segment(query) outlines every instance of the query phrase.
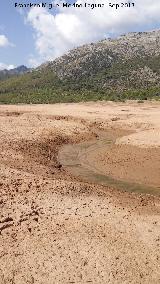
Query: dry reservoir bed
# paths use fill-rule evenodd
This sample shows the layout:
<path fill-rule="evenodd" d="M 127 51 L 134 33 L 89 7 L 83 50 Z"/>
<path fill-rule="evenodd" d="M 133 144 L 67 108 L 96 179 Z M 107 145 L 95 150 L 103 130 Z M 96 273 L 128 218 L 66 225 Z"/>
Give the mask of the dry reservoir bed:
<path fill-rule="evenodd" d="M 0 106 L 0 254 L 0 284 L 11 283 L 19 284 L 28 283 L 48 284 L 67 283 L 160 283 L 160 190 L 160 103 L 146 102 L 142 105 L 136 102 L 122 103 L 98 102 L 75 104 Z"/>

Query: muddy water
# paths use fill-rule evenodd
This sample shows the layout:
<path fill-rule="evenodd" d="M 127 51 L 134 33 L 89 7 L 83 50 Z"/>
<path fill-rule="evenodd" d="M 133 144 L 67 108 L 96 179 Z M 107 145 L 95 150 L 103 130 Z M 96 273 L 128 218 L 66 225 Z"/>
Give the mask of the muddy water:
<path fill-rule="evenodd" d="M 109 186 L 113 188 L 132 192 L 145 193 L 155 195 L 160 195 L 160 189 L 158 188 L 123 180 L 116 179 L 111 176 L 105 175 L 101 173 L 100 169 L 94 167 L 94 166 L 90 161 L 88 155 L 95 151 L 97 152 L 101 149 L 109 149 L 114 142 L 117 140 L 115 139 L 123 135 L 116 135 L 112 133 L 101 133 L 98 139 L 88 142 L 83 142 L 78 144 L 68 145 L 63 146 L 59 152 L 58 158 L 63 167 L 73 175 L 78 177 L 82 180 L 88 182 L 105 185 Z"/>

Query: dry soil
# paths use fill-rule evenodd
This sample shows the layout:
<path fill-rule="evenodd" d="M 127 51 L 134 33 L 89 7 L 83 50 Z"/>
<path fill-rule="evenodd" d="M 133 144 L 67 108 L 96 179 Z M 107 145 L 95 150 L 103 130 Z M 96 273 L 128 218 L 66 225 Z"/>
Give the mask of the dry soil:
<path fill-rule="evenodd" d="M 93 166 L 96 171 L 115 178 L 152 186 L 160 190 L 160 103 L 148 102 L 141 104 L 134 102 L 121 103 L 92 102 L 76 104 L 35 105 L 0 106 L 0 284 L 50 284 L 85 283 L 104 284 L 111 283 L 115 284 L 130 283 L 156 284 L 160 283 L 160 199 L 158 195 L 133 193 L 85 181 L 66 169 L 58 159 L 59 153 L 64 145 L 82 143 L 95 140 L 108 131 L 118 134 L 114 144 L 110 148 L 104 147 L 88 153 L 87 158 L 89 164 Z"/>

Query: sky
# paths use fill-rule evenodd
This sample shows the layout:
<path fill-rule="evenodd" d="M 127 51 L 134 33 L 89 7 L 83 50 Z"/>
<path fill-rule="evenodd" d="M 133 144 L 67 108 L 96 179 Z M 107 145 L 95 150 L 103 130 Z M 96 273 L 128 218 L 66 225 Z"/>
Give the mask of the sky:
<path fill-rule="evenodd" d="M 74 0 L 54 0 L 56 1 L 48 0 L 42 1 L 35 0 L 31 1 L 27 0 L 16 1 L 12 0 L 1 0 L 0 7 L 0 69 L 11 69 L 17 66 L 24 65 L 31 67 L 35 67 L 46 61 L 52 60 L 81 45 L 102 40 L 109 37 L 116 37 L 119 35 L 130 32 L 146 31 L 160 29 L 160 0 L 130 0 L 131 7 L 110 7 L 108 3 L 115 4 L 123 3 L 123 0 L 79 0 L 75 3 L 83 5 L 80 7 L 62 7 L 63 3 L 68 3 L 73 4 Z M 20 4 L 40 4 L 41 7 L 23 8 L 15 8 L 15 3 Z M 84 7 L 85 3 L 90 4 L 104 4 L 104 6 L 91 9 L 91 7 Z M 42 8 L 42 3 L 47 3 L 46 8 Z M 53 9 L 49 9 L 49 4 L 54 5 Z M 134 2 L 134 8 L 132 5 Z M 125 0 L 124 3 L 128 2 Z"/>

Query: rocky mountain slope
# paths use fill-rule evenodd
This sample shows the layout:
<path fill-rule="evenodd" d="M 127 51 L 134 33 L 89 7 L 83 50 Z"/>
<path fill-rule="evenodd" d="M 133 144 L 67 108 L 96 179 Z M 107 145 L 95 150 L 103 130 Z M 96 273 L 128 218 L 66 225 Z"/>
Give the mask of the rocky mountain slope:
<path fill-rule="evenodd" d="M 12 76 L 19 75 L 21 75 L 29 71 L 30 69 L 23 65 L 22 65 L 20 66 L 19 66 L 15 68 L 9 70 L 5 69 L 4 70 L 0 70 L 0 80 L 4 79 L 8 78 L 7 79 Z"/>
<path fill-rule="evenodd" d="M 126 98 L 131 99 L 135 98 L 142 99 L 153 98 L 151 97 L 159 98 L 160 94 L 160 30 L 140 33 L 131 33 L 121 36 L 116 39 L 107 39 L 93 44 L 84 45 L 69 52 L 63 56 L 51 62 L 45 63 L 35 70 L 29 73 L 16 78 L 9 79 L 0 83 L 0 102 L 6 102 L 6 97 L 13 102 L 62 102 L 73 101 L 105 99 L 121 100 Z"/>
<path fill-rule="evenodd" d="M 94 74 L 99 70 L 105 69 L 112 66 L 114 63 L 119 61 L 125 63 L 127 60 L 128 62 L 139 58 L 144 59 L 147 57 L 158 57 L 160 54 L 160 30 L 156 30 L 158 31 L 139 33 L 130 33 L 127 35 L 123 35 L 116 39 L 107 39 L 102 41 L 95 44 L 91 44 L 80 47 L 59 58 L 44 67 L 51 66 L 56 73 L 60 78 L 70 77 L 74 77 L 82 75 L 90 75 L 90 73 Z"/>

